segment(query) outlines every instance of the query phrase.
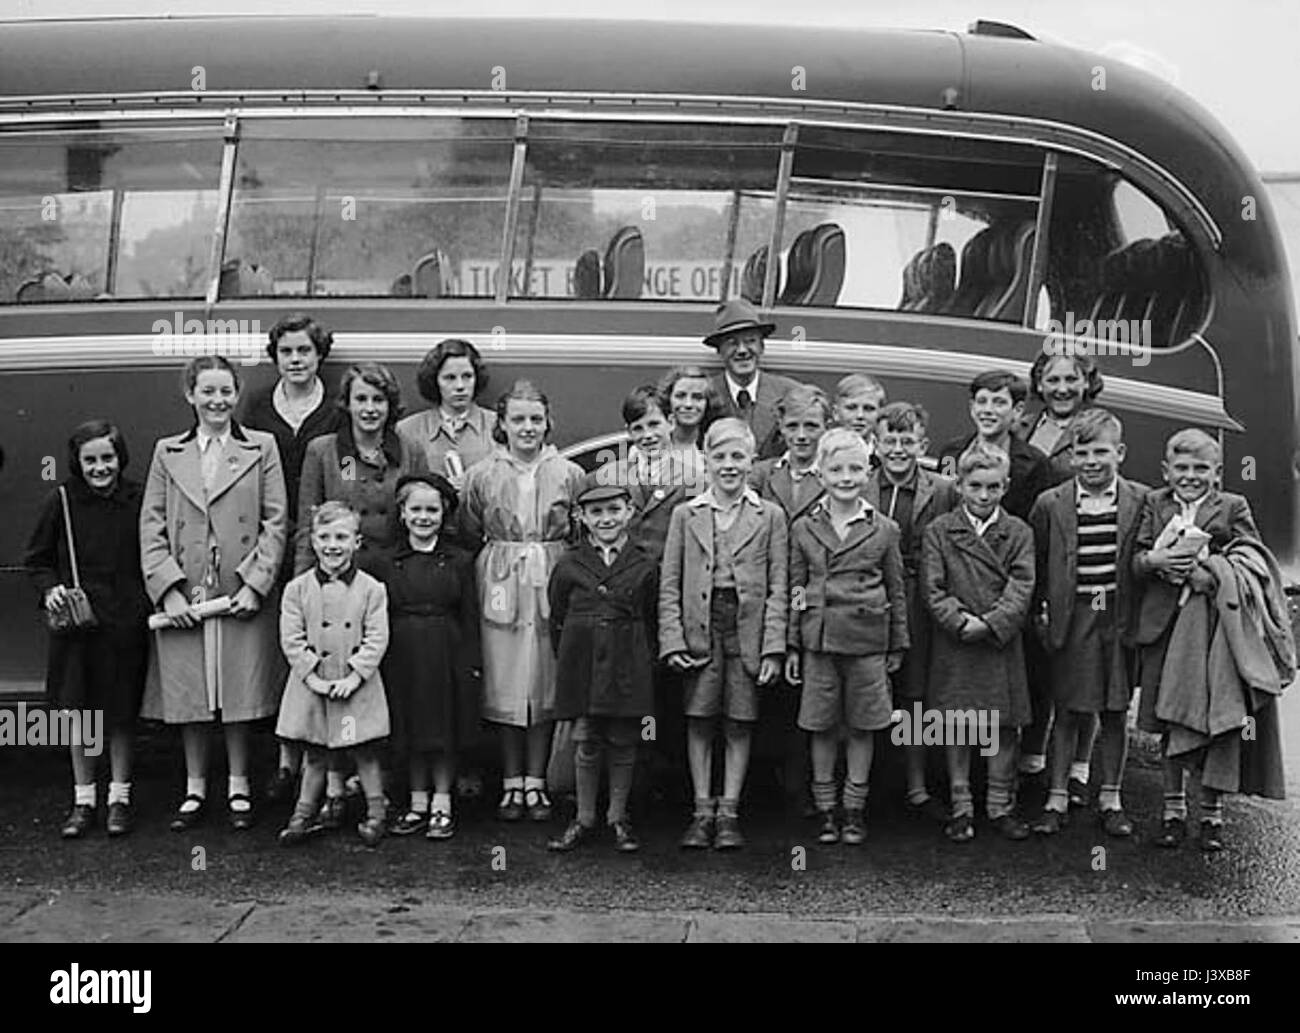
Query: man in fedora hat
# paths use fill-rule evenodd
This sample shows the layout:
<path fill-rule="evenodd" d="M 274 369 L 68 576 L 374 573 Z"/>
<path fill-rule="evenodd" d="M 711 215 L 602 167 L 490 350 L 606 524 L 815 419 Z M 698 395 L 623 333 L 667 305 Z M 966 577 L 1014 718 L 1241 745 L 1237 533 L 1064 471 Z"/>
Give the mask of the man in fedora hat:
<path fill-rule="evenodd" d="M 704 338 L 704 343 L 717 350 L 723 364 L 723 373 L 712 380 L 713 390 L 722 403 L 721 416 L 738 418 L 749 424 L 759 448 L 759 458 L 769 458 L 783 451 L 777 430 L 776 404 L 784 394 L 799 382 L 778 374 L 759 372 L 765 338 L 775 330 L 775 324 L 762 321 L 754 307 L 742 298 L 721 303 L 716 312 L 714 330 Z"/>

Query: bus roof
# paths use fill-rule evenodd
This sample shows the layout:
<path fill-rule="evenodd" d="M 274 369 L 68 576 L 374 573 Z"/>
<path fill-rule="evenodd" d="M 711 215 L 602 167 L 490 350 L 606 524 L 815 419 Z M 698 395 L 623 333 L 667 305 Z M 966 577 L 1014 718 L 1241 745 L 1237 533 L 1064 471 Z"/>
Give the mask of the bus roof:
<path fill-rule="evenodd" d="M 1191 190 L 1245 262 L 1270 267 L 1280 259 L 1240 217 L 1243 195 L 1264 193 L 1247 159 L 1213 116 L 1173 86 L 1120 60 L 1010 34 L 995 24 L 976 32 L 715 25 L 665 22 L 518 19 L 374 17 L 219 16 L 10 22 L 0 36 L 0 110 L 19 108 L 30 98 L 66 95 L 192 94 L 193 69 L 202 65 L 207 91 L 365 91 L 377 72 L 380 91 L 489 90 L 504 73 L 504 100 L 526 93 L 690 94 L 792 103 L 833 102 L 1001 115 L 1084 128 L 1148 156 Z"/>

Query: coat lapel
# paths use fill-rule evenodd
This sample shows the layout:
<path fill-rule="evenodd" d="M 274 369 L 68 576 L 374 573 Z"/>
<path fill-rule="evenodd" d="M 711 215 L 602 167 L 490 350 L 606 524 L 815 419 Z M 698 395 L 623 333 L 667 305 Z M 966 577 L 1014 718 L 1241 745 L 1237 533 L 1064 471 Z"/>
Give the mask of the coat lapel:
<path fill-rule="evenodd" d="M 1001 518 L 981 536 L 975 532 L 964 512 L 960 512 L 949 529 L 949 535 L 955 548 L 1000 574 L 1005 573 L 1002 563 L 993 546 L 995 542 L 1000 542 L 1006 534 Z"/>
<path fill-rule="evenodd" d="M 713 553 L 713 526 L 711 506 L 706 502 L 701 504 L 690 506 L 687 524 L 690 532 L 704 552 L 707 558 L 712 559 Z"/>
<path fill-rule="evenodd" d="M 1196 526 L 1205 530 L 1209 525 L 1223 510 L 1222 494 L 1212 489 L 1197 511 L 1196 518 Z"/>
<path fill-rule="evenodd" d="M 1075 496 L 1076 482 L 1072 479 L 1055 490 L 1059 519 L 1052 521 L 1053 533 L 1058 537 L 1059 555 L 1064 557 L 1067 578 L 1072 585 L 1077 577 L 1077 553 L 1078 531 L 1077 504 Z"/>
<path fill-rule="evenodd" d="M 162 454 L 163 464 L 172 479 L 195 507 L 202 511 L 206 511 L 208 504 L 202 481 L 201 460 L 196 437 L 192 434 L 184 438 L 167 444 Z"/>
<path fill-rule="evenodd" d="M 776 497 L 784 510 L 789 514 L 792 521 L 795 515 L 795 496 L 793 479 L 786 464 L 779 462 L 773 468 L 769 477 L 769 488 Z"/>
<path fill-rule="evenodd" d="M 741 502 L 734 527 L 734 537 L 733 556 L 738 556 L 748 543 L 755 537 L 762 526 L 761 508 L 753 506 L 747 499 Z"/>
<path fill-rule="evenodd" d="M 218 469 L 208 500 L 209 506 L 213 503 L 254 465 L 259 462 L 261 451 L 259 445 L 254 441 L 236 439 L 232 434 L 228 441 L 222 461 Z"/>
<path fill-rule="evenodd" d="M 1117 493 L 1117 539 L 1118 547 L 1122 550 L 1128 538 L 1139 515 L 1139 501 L 1138 494 L 1127 480 L 1120 478 L 1118 482 Z"/>

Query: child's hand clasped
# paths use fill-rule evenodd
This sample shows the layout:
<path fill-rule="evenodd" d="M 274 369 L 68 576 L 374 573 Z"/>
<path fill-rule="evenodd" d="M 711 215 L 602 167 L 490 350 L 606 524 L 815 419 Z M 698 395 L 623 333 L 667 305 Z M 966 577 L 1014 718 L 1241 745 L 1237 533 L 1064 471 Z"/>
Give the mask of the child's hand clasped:
<path fill-rule="evenodd" d="M 801 681 L 801 660 L 798 653 L 790 653 L 786 655 L 784 675 L 787 682 L 792 685 L 799 685 Z"/>
<path fill-rule="evenodd" d="M 888 674 L 895 674 L 901 669 L 904 659 L 904 654 L 901 652 L 888 652 L 886 659 L 886 670 Z"/>
<path fill-rule="evenodd" d="M 355 693 L 360 686 L 362 681 L 361 677 L 354 671 L 346 677 L 332 684 L 329 694 L 330 698 L 345 700 Z"/>
<path fill-rule="evenodd" d="M 777 656 L 764 656 L 761 661 L 757 682 L 758 686 L 765 686 L 771 684 L 781 676 L 782 670 L 782 659 Z"/>

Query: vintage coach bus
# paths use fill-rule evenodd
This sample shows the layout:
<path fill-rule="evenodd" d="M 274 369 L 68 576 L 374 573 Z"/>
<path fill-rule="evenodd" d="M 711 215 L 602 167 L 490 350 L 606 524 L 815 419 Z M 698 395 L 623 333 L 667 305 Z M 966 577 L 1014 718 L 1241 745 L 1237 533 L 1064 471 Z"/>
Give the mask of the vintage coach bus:
<path fill-rule="evenodd" d="M 1297 569 L 1296 330 L 1286 262 L 1266 193 L 1244 155 L 1206 111 L 1165 83 L 1114 60 L 1038 41 L 1012 27 L 978 22 L 969 33 L 534 21 L 223 17 L 14 23 L 0 31 L 0 443 L 9 457 L 0 479 L 0 693 L 38 695 L 42 652 L 33 598 L 19 567 L 23 543 L 72 425 L 94 414 L 116 419 L 141 458 L 153 439 L 186 421 L 176 379 L 186 351 L 213 347 L 257 358 L 266 329 L 285 311 L 309 309 L 338 332 L 332 367 L 364 357 L 394 365 L 414 406 L 414 366 L 442 336 L 468 336 L 484 347 L 497 387 L 524 373 L 544 385 L 557 407 L 558 443 L 581 456 L 610 441 L 623 392 L 675 363 L 713 358 L 700 342 L 718 300 L 741 293 L 771 310 L 777 325 L 766 366 L 826 384 L 848 371 L 868 371 L 932 411 L 936 444 L 966 429 L 965 382 L 991 365 L 1026 371 L 1050 328 L 1073 328 L 1100 357 L 1107 384 L 1102 400 L 1126 418 L 1133 476 L 1157 478 L 1160 443 L 1176 425 L 1199 424 L 1223 436 L 1228 486 L 1250 493 L 1265 536 L 1294 575 Z M 253 387 L 273 376 L 266 362 L 246 372 Z"/>

